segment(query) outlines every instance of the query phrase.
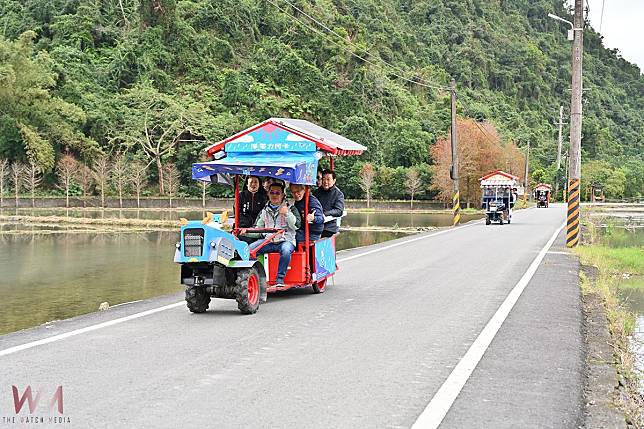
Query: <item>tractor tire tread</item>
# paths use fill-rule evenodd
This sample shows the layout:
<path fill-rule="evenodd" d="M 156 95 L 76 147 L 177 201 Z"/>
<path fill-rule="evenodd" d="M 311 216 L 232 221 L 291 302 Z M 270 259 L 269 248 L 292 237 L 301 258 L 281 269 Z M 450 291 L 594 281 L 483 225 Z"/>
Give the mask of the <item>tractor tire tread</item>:
<path fill-rule="evenodd" d="M 193 313 L 203 313 L 207 311 L 211 299 L 203 287 L 193 286 L 186 286 L 185 291 L 185 298 L 189 311 Z"/>
<path fill-rule="evenodd" d="M 252 305 L 249 300 L 248 293 L 248 279 L 253 274 L 259 278 L 254 268 L 245 268 L 238 271 L 235 282 L 235 298 L 238 304 L 238 309 L 244 314 L 252 314 L 256 313 L 259 307 L 260 302 L 259 298 L 256 305 Z"/>

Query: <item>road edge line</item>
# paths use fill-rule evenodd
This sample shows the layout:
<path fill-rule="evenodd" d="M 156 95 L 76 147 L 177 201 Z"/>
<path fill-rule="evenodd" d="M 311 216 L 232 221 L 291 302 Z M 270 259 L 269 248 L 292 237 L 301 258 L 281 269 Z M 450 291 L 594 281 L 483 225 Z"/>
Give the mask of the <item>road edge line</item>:
<path fill-rule="evenodd" d="M 108 321 L 63 333 L 31 342 L 8 348 L 0 351 L 0 357 L 6 356 L 17 352 L 64 339 L 70 337 L 78 335 L 125 322 L 131 320 L 139 318 L 180 306 L 185 304 L 183 301 L 148 310 Z"/>
<path fill-rule="evenodd" d="M 503 302 L 455 367 L 414 423 L 410 429 L 434 429 L 439 427 L 448 412 L 499 330 L 521 295 L 523 291 L 533 277 L 546 254 L 564 227 L 564 222 L 554 233 L 532 262 L 521 278 L 506 297 Z"/>

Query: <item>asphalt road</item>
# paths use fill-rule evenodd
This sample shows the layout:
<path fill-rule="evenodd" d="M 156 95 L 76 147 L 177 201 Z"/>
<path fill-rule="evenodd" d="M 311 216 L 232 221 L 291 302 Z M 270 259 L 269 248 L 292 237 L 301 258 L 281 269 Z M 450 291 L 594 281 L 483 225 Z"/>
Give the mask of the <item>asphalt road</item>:
<path fill-rule="evenodd" d="M 410 428 L 563 221 L 565 208 L 554 204 L 548 209 L 533 209 L 516 212 L 512 224 L 486 226 L 480 222 L 436 235 L 432 233 L 339 253 L 340 271 L 324 295 L 313 295 L 305 289 L 272 295 L 256 315 L 241 316 L 234 301 L 214 300 L 207 314 L 193 315 L 182 305 L 97 329 L 96 325 L 180 301 L 182 296 L 163 297 L 0 337 L 0 427 L 21 427 L 5 419 L 15 415 L 11 385 L 42 391 L 42 399 L 33 416 L 44 416 L 44 423 L 32 427 L 48 426 L 51 413 L 45 406 L 57 386 L 63 385 L 65 423 L 55 427 L 347 428 Z M 582 415 L 582 366 L 581 311 L 576 262 L 566 251 L 560 234 L 447 412 L 441 428 L 557 427 L 579 427 Z M 10 348 L 84 328 L 86 332 L 20 350 Z M 20 415 L 29 416 L 26 405 Z"/>

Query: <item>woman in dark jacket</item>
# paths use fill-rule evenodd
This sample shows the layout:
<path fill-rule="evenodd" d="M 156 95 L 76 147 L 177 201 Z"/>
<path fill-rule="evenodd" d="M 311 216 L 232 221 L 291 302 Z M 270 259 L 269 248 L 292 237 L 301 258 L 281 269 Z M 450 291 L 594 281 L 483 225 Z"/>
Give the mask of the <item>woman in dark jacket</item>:
<path fill-rule="evenodd" d="M 260 184 L 259 178 L 255 176 L 249 176 L 247 180 L 247 185 L 245 190 L 240 193 L 239 200 L 239 223 L 238 228 L 252 228 L 255 224 L 258 215 L 266 204 L 268 197 L 265 190 Z"/>

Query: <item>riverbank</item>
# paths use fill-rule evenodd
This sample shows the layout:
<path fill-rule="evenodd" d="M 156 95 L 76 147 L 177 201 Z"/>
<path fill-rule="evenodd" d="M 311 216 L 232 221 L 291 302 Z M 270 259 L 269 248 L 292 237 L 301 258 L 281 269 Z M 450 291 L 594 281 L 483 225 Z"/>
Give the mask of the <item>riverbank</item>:
<path fill-rule="evenodd" d="M 588 379 L 586 394 L 589 427 L 610 427 L 621 419 L 613 413 L 616 408 L 625 416 L 626 423 L 636 428 L 644 428 L 644 401 L 642 379 L 642 369 L 638 368 L 636 351 L 640 340 L 635 334 L 637 315 L 631 311 L 627 310 L 620 298 L 620 286 L 623 279 L 635 279 L 639 286 L 644 288 L 644 252 L 641 244 L 627 240 L 618 242 L 616 247 L 596 225 L 597 218 L 591 215 L 591 210 L 585 210 L 583 224 L 584 242 L 576 250 L 584 267 L 581 274 L 582 291 L 586 316 L 586 328 Z"/>
<path fill-rule="evenodd" d="M 65 197 L 35 197 L 32 202 L 31 197 L 23 196 L 17 199 L 4 197 L 0 209 L 27 209 L 31 208 L 42 209 L 46 208 L 95 209 L 194 209 L 216 210 L 231 209 L 234 204 L 233 198 L 178 198 L 170 199 L 166 197 L 143 197 L 138 201 L 134 198 L 126 198 L 120 199 L 112 197 L 105 197 L 104 205 L 99 197 L 70 197 L 68 205 Z M 346 210 L 405 211 L 445 210 L 450 208 L 450 204 L 444 201 L 428 200 L 417 200 L 413 202 L 413 208 L 410 200 L 371 200 L 368 205 L 367 200 L 357 199 L 345 199 Z"/>
<path fill-rule="evenodd" d="M 72 209 L 56 208 L 29 209 L 8 209 L 0 210 L 0 234 L 77 232 L 75 231 L 119 232 L 176 231 L 180 224 L 180 218 L 195 220 L 202 219 L 208 211 L 191 209 L 107 209 L 85 208 Z M 427 231 L 437 227 L 451 226 L 452 222 L 452 212 L 443 210 L 417 211 L 411 212 L 362 210 L 349 212 L 342 220 L 342 231 L 367 231 L 405 233 L 413 233 Z M 461 213 L 461 222 L 463 223 L 484 217 L 482 212 L 469 210 Z"/>
<path fill-rule="evenodd" d="M 202 199 L 188 198 L 181 198 L 173 199 L 171 205 L 169 199 L 157 197 L 148 197 L 140 199 L 140 205 L 134 198 L 123 199 L 122 204 L 115 198 L 106 198 L 104 207 L 102 207 L 100 198 L 89 198 L 71 197 L 69 201 L 69 207 L 66 207 L 66 199 L 55 197 L 36 197 L 32 203 L 31 198 L 19 198 L 17 204 L 15 199 L 5 198 L 0 208 L 0 215 L 4 212 L 31 210 L 86 210 L 90 211 L 103 210 L 110 211 L 121 210 L 125 211 L 140 210 L 167 210 L 171 211 L 182 210 L 199 210 L 216 212 L 232 208 L 234 204 L 233 198 L 206 198 L 205 203 Z M 369 204 L 364 200 L 358 200 L 346 199 L 345 208 L 348 213 L 374 213 L 378 212 L 399 213 L 452 213 L 451 205 L 443 201 L 427 200 L 414 201 L 413 205 L 407 200 L 371 200 Z M 477 207 L 464 208 L 460 208 L 462 214 L 484 214 L 483 210 Z M 534 206 L 533 202 L 518 199 L 515 209 L 520 209 Z"/>

